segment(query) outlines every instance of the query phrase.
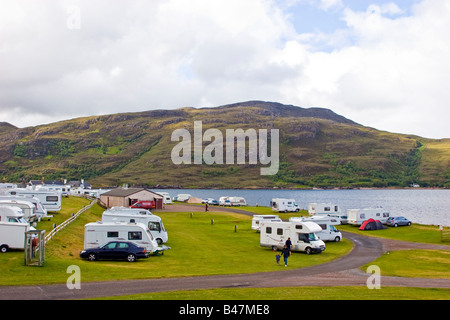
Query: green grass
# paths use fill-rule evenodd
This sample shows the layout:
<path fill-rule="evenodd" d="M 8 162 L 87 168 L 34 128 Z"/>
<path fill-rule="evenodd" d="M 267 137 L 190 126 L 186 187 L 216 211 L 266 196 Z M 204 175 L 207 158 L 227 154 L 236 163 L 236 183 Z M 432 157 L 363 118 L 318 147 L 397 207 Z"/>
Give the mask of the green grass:
<path fill-rule="evenodd" d="M 352 300 L 446 300 L 450 299 L 450 289 L 421 288 L 383 287 L 371 290 L 364 286 L 362 287 L 348 286 L 350 287 L 290 287 L 268 288 L 245 288 L 194 290 L 176 291 L 131 295 L 123 296 L 109 297 L 106 299 L 127 300 L 250 300 Z"/>
<path fill-rule="evenodd" d="M 247 273 L 283 270 L 275 261 L 275 255 L 270 249 L 259 247 L 259 234 L 251 229 L 251 217 L 232 213 L 195 212 L 192 218 L 188 212 L 171 213 L 159 213 L 169 234 L 168 246 L 173 248 L 161 256 L 154 256 L 131 264 L 119 261 L 105 261 L 91 262 L 79 259 L 79 252 L 83 249 L 84 225 L 89 222 L 100 220 L 103 209 L 95 205 L 53 238 L 46 247 L 46 260 L 43 268 L 23 266 L 23 251 L 11 252 L 0 256 L 2 271 L 0 275 L 0 285 L 18 285 L 64 283 L 68 276 L 66 272 L 68 265 L 78 265 L 81 269 L 82 281 L 97 281 L 152 278 Z M 297 253 L 289 259 L 289 268 L 299 268 L 331 261 L 349 252 L 353 246 L 350 241 L 346 240 L 339 243 L 328 243 L 324 253 L 312 255 Z M 63 207 L 72 201 L 81 200 L 77 198 L 64 199 Z M 210 224 L 213 218 L 215 224 Z"/>

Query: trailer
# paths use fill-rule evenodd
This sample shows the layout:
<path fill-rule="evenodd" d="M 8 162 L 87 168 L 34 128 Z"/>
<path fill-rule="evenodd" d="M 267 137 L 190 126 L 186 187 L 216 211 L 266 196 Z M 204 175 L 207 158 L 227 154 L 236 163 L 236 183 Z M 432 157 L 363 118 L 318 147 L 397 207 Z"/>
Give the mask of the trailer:
<path fill-rule="evenodd" d="M 390 215 L 389 211 L 385 210 L 382 206 L 374 208 L 354 209 L 348 209 L 347 214 L 347 219 L 349 224 L 356 225 L 362 225 L 363 222 L 371 218 L 375 220 L 379 220 L 382 224 L 386 224 L 388 219 Z"/>
<path fill-rule="evenodd" d="M 308 212 L 310 216 L 317 215 L 319 215 L 340 214 L 341 212 L 339 205 L 330 203 L 310 203 L 308 206 Z"/>
<path fill-rule="evenodd" d="M 115 240 L 128 241 L 132 242 L 138 246 L 143 247 L 150 253 L 159 253 L 171 248 L 165 246 L 159 247 L 147 226 L 141 223 L 108 222 L 99 222 L 89 223 L 85 225 L 84 249 L 99 247 L 107 242 Z"/>
<path fill-rule="evenodd" d="M 342 233 L 334 226 L 340 224 L 340 219 L 338 218 L 321 215 L 317 216 L 305 217 L 291 217 L 288 221 L 294 221 L 312 222 L 316 223 L 323 229 L 315 234 L 323 241 L 331 241 L 338 242 L 342 240 Z"/>
<path fill-rule="evenodd" d="M 233 206 L 246 206 L 246 202 L 245 198 L 241 197 L 231 196 L 233 197 L 229 197 L 230 205 Z"/>
<path fill-rule="evenodd" d="M 294 251 L 306 252 L 308 255 L 314 252 L 319 253 L 325 251 L 325 243 L 317 237 L 316 233 L 322 230 L 320 226 L 313 222 L 292 221 L 288 222 L 276 222 L 264 221 L 260 223 L 260 245 L 263 247 L 269 247 L 275 250 L 282 249 L 289 237 L 291 239 L 292 245 L 291 250 Z"/>
<path fill-rule="evenodd" d="M 282 221 L 279 217 L 278 215 L 253 215 L 252 222 L 252 229 L 258 231 L 260 230 L 260 224 L 263 220 L 264 221 L 281 222 Z"/>
<path fill-rule="evenodd" d="M 168 241 L 168 234 L 160 217 L 152 214 L 141 214 L 135 210 L 127 210 L 123 211 L 117 210 L 105 210 L 102 215 L 102 222 L 115 222 L 138 223 L 142 223 L 146 225 L 155 239 L 159 245 Z"/>
<path fill-rule="evenodd" d="M 61 193 L 54 191 L 36 190 L 20 188 L 15 188 L 17 189 L 12 189 L 7 191 L 6 195 L 18 196 L 27 198 L 34 197 L 38 199 L 41 203 L 44 208 L 48 211 L 55 212 L 61 210 Z"/>
<path fill-rule="evenodd" d="M 294 199 L 293 199 L 274 198 L 271 202 L 272 208 L 273 211 L 280 212 L 297 212 L 300 210 L 298 205 L 296 203 L 295 199 Z"/>
<path fill-rule="evenodd" d="M 2 206 L 0 209 L 0 252 L 4 253 L 11 249 L 19 249 L 23 250 L 25 247 L 25 232 L 32 230 L 35 230 L 35 228 L 31 227 L 29 223 L 23 219 L 23 212 L 20 208 L 16 207 Z"/>

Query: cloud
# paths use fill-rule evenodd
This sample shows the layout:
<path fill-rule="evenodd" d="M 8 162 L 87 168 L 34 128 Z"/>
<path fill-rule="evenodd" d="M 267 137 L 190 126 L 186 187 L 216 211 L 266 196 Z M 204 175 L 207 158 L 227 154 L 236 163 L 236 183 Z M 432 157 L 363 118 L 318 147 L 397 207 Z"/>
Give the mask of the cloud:
<path fill-rule="evenodd" d="M 327 107 L 360 123 L 391 131 L 413 133 L 431 137 L 450 136 L 445 119 L 450 117 L 447 108 L 450 64 L 447 59 L 450 49 L 449 41 L 450 5 L 445 0 L 424 0 L 416 5 L 407 14 L 394 2 L 371 5 L 361 12 L 346 6 L 346 2 L 338 0 L 306 1 L 322 10 L 332 10 L 346 25 L 331 33 L 300 33 L 292 26 L 296 15 L 289 10 L 298 0 L 275 1 L 271 0 L 165 0 L 114 2 L 103 0 L 54 1 L 50 0 L 0 0 L 0 115 L 2 120 L 23 126 L 87 115 L 189 106 L 214 106 L 253 99 L 277 101 L 306 107 L 317 106 Z"/>

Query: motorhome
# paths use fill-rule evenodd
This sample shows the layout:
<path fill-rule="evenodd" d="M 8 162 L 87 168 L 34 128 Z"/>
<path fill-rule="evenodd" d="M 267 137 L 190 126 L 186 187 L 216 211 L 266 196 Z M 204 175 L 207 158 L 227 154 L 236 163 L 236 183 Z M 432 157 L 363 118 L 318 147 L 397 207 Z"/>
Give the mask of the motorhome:
<path fill-rule="evenodd" d="M 144 247 L 149 252 L 153 253 L 166 250 L 169 247 L 159 247 L 147 226 L 141 223 L 108 222 L 93 222 L 85 225 L 84 249 L 98 247 L 110 241 L 115 240 L 130 241 L 141 247 Z"/>
<path fill-rule="evenodd" d="M 348 223 L 354 225 L 360 225 L 366 220 L 371 218 L 375 220 L 379 220 L 381 223 L 386 224 L 390 214 L 389 212 L 381 207 L 376 208 L 354 209 L 348 209 L 347 214 Z"/>
<path fill-rule="evenodd" d="M 40 200 L 35 197 L 28 197 L 26 198 L 18 196 L 13 196 L 7 195 L 9 196 L 0 196 L 0 201 L 11 200 L 16 200 L 21 201 L 19 200 L 30 202 L 34 205 L 35 209 L 35 213 L 37 216 L 38 221 L 39 221 L 43 218 L 50 218 L 53 216 L 49 215 L 48 216 L 47 210 L 43 207 L 41 202 L 40 201 Z"/>
<path fill-rule="evenodd" d="M 308 206 L 308 212 L 310 216 L 317 215 L 319 215 L 340 214 L 341 212 L 340 206 L 335 204 L 329 203 L 310 203 Z"/>
<path fill-rule="evenodd" d="M 0 206 L 0 252 L 3 253 L 7 252 L 10 249 L 25 249 L 25 231 L 35 230 L 23 217 L 23 211 L 19 207 L 7 206 Z"/>
<path fill-rule="evenodd" d="M 306 252 L 308 254 L 315 252 L 320 253 L 325 250 L 325 243 L 317 237 L 316 233 L 322 230 L 320 226 L 313 222 L 292 221 L 288 222 L 278 222 L 262 221 L 260 224 L 260 245 L 263 247 L 270 247 L 274 250 L 282 249 L 289 237 L 291 239 L 292 245 L 291 250 L 294 251 Z"/>
<path fill-rule="evenodd" d="M 129 211 L 107 210 L 102 213 L 102 222 L 119 222 L 138 223 L 142 223 L 146 225 L 155 239 L 159 245 L 168 241 L 168 235 L 163 223 L 160 217 L 152 214 L 148 215 L 143 215 L 138 212 Z"/>
<path fill-rule="evenodd" d="M 20 188 L 15 189 L 7 190 L 7 195 L 15 195 L 27 198 L 32 197 L 36 197 L 41 202 L 43 206 L 47 211 L 55 212 L 61 210 L 61 193 L 53 191 L 44 191 L 28 189 Z"/>
<path fill-rule="evenodd" d="M 297 204 L 296 203 L 295 199 L 291 199 L 274 198 L 271 202 L 272 206 L 272 210 L 278 212 L 297 212 L 300 210 Z"/>
<path fill-rule="evenodd" d="M 189 198 L 193 197 L 189 194 L 178 194 L 174 199 L 174 201 L 183 202 L 185 202 L 190 199 Z"/>
<path fill-rule="evenodd" d="M 22 198 L 23 199 L 17 200 L 0 200 L 0 206 L 15 206 L 21 208 L 23 212 L 23 216 L 26 221 L 30 222 L 34 222 L 37 220 L 36 209 L 33 203 Z"/>
<path fill-rule="evenodd" d="M 123 213 L 144 215 L 152 215 L 152 213 L 150 210 L 142 208 L 132 208 L 128 207 L 116 206 L 117 207 L 112 207 L 106 210 L 107 211 L 117 211 Z"/>
<path fill-rule="evenodd" d="M 279 222 L 283 221 L 276 215 L 253 215 L 252 222 L 252 229 L 258 231 L 260 230 L 260 225 L 261 221 L 266 221 Z"/>
<path fill-rule="evenodd" d="M 241 197 L 229 197 L 230 202 L 231 206 L 246 206 L 246 202 L 245 198 Z"/>
<path fill-rule="evenodd" d="M 342 240 L 342 235 L 340 231 L 336 229 L 335 225 L 340 225 L 340 219 L 332 217 L 326 216 L 319 216 L 315 216 L 307 217 L 291 217 L 288 221 L 295 221 L 312 222 L 316 223 L 323 229 L 315 234 L 323 241 L 333 241 L 338 242 Z"/>

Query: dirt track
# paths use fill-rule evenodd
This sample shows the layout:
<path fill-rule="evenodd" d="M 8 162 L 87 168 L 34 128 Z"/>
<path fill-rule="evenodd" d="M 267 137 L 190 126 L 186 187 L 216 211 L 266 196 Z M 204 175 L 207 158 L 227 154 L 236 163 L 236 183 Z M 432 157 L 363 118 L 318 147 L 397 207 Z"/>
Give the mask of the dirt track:
<path fill-rule="evenodd" d="M 98 282 L 83 283 L 81 290 L 68 290 L 65 284 L 16 287 L 0 287 L 0 299 L 29 300 L 64 299 L 80 299 L 165 291 L 214 288 L 232 288 L 244 287 L 251 288 L 295 286 L 365 286 L 370 274 L 365 273 L 358 269 L 362 265 L 369 263 L 387 251 L 410 249 L 434 249 L 449 250 L 450 246 L 432 245 L 391 240 L 387 240 L 348 233 L 344 233 L 344 237 L 353 241 L 354 247 L 349 254 L 334 261 L 325 264 L 299 269 L 260 273 L 215 276 L 151 279 L 124 281 Z M 450 288 L 450 279 L 432 279 L 389 277 L 381 277 L 381 286 L 396 286 L 434 288 Z M 164 210 L 195 212 L 205 211 L 203 206 L 174 205 Z M 253 214 L 243 210 L 214 207 L 214 211 L 230 211 L 249 215 Z"/>

